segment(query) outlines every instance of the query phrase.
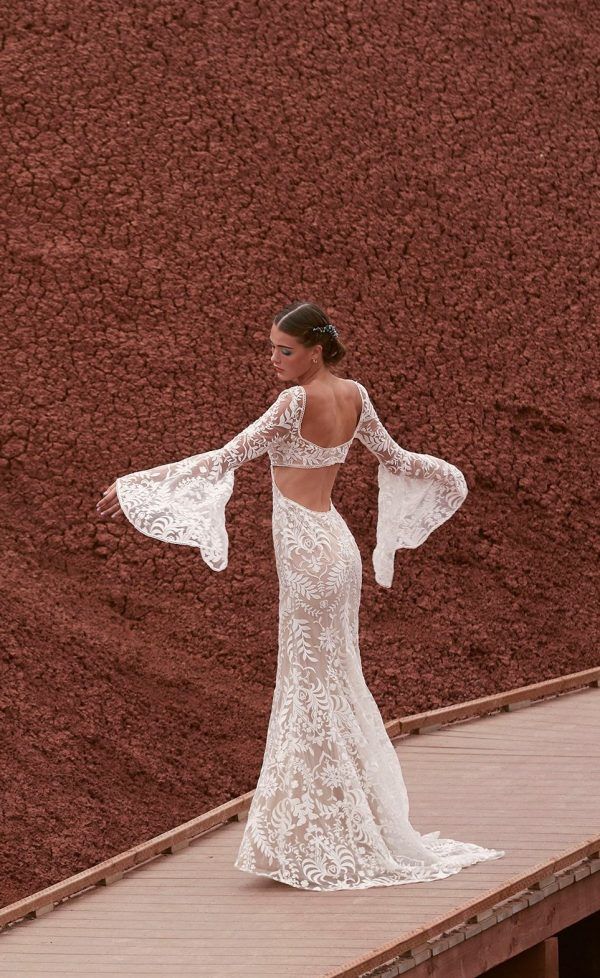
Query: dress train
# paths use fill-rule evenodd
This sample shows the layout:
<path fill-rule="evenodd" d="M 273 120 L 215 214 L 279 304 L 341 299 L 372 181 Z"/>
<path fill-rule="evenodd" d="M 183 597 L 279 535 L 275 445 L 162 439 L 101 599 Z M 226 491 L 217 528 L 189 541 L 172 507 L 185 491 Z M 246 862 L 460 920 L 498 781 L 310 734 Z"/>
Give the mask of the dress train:
<path fill-rule="evenodd" d="M 262 766 L 234 867 L 305 889 L 334 890 L 428 881 L 446 877 L 473 863 L 506 855 L 504 851 L 439 837 L 439 830 L 422 835 L 410 825 L 408 796 L 399 760 L 379 710 L 363 676 L 358 638 L 358 626 L 362 579 L 361 555 L 351 531 L 332 503 L 328 512 L 313 511 L 282 495 L 271 472 L 273 487 L 273 538 L 280 591 L 278 661 L 275 687 Z"/>

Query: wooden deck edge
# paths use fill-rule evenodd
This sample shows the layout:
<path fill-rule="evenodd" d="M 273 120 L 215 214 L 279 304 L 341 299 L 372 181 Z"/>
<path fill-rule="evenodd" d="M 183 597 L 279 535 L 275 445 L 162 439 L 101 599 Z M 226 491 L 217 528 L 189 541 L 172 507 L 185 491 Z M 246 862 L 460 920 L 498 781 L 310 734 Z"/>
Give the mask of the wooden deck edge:
<path fill-rule="evenodd" d="M 467 905 L 420 931 L 413 932 L 409 937 L 395 943 L 384 945 L 340 968 L 323 973 L 319 978 L 390 978 L 410 972 L 416 966 L 466 940 L 475 937 L 485 930 L 549 897 L 556 892 L 600 871 L 600 838 L 593 843 L 597 851 L 584 859 L 578 859 L 520 889 L 513 889 L 516 879 L 494 893 L 494 902 L 475 911 Z M 568 858 L 566 853 L 560 858 L 561 862 Z M 507 896 L 505 892 L 507 888 L 514 890 Z"/>
<path fill-rule="evenodd" d="M 417 733 L 428 730 L 459 720 L 470 718 L 477 718 L 501 709 L 507 711 L 528 706 L 537 701 L 569 692 L 588 686 L 598 687 L 600 683 L 600 666 L 552 679 L 479 698 L 458 704 L 395 719 L 385 724 L 390 739 L 407 733 Z"/>
<path fill-rule="evenodd" d="M 108 885 L 122 878 L 124 874 L 161 855 L 175 853 L 197 838 L 234 819 L 239 820 L 248 812 L 254 791 L 250 791 L 134 847 L 0 909 L 0 930 L 24 918 L 36 918 L 52 910 L 66 900 L 84 892 L 94 885 Z M 600 668 L 594 668 L 447 707 L 395 719 L 386 723 L 386 729 L 390 737 L 433 729 L 460 719 L 483 716 L 499 709 L 513 709 L 531 704 L 537 700 L 559 695 L 588 686 L 598 687 L 600 682 Z M 456 912 L 464 916 L 465 909 L 473 913 L 481 912 L 499 899 L 506 899 L 513 893 L 550 875 L 569 862 L 598 853 L 598 840 L 594 839 L 563 855 L 560 859 L 541 864 L 525 876 L 515 878 L 499 890 L 490 891 L 488 895 Z"/>

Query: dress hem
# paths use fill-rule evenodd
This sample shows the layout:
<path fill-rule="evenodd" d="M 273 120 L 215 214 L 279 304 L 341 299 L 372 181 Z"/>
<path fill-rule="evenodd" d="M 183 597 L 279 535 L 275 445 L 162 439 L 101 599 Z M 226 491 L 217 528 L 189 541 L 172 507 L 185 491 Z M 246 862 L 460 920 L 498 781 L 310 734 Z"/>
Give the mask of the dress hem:
<path fill-rule="evenodd" d="M 359 883 L 349 884 L 342 883 L 324 887 L 310 885 L 307 881 L 306 886 L 283 877 L 281 873 L 246 869 L 234 862 L 234 868 L 253 876 L 262 876 L 304 891 L 311 890 L 319 892 L 328 892 L 342 890 L 364 889 L 373 887 L 424 883 L 431 882 L 451 876 L 472 865 L 500 858 L 506 855 L 506 850 L 485 850 L 485 854 L 477 854 L 476 858 L 464 863 L 452 866 L 442 864 L 436 874 L 422 879 L 395 877 L 383 877 L 365 880 Z M 435 863 L 427 868 L 435 871 Z"/>

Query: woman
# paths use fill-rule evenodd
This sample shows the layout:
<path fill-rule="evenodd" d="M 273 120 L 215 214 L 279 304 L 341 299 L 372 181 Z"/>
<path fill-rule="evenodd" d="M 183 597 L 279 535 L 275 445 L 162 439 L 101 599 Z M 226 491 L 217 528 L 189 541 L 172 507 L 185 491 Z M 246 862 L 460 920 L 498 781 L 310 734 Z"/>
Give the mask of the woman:
<path fill-rule="evenodd" d="M 417 547 L 459 508 L 468 493 L 461 471 L 443 459 L 407 451 L 395 443 L 379 419 L 364 385 L 339 378 L 330 370 L 346 354 L 336 330 L 316 304 L 298 301 L 282 310 L 274 319 L 270 337 L 272 363 L 280 380 L 291 383 L 261 416 L 221 448 L 117 478 L 98 505 L 101 516 L 123 513 L 139 531 L 162 541 L 198 547 L 206 563 L 217 572 L 227 567 L 228 543 L 224 510 L 232 492 L 236 467 L 267 452 L 270 456 L 273 493 L 272 530 L 279 585 L 279 639 L 276 681 L 262 767 L 234 867 L 297 887 L 324 891 L 428 881 L 446 877 L 475 862 L 502 857 L 506 852 L 438 837 L 439 831 L 421 835 L 409 823 L 409 804 L 400 764 L 378 708 L 363 678 L 358 639 L 362 570 L 360 553 L 350 529 L 331 501 L 331 489 L 355 437 L 379 459 L 378 527 L 373 562 L 377 582 L 386 588 L 392 585 L 395 550 Z"/>

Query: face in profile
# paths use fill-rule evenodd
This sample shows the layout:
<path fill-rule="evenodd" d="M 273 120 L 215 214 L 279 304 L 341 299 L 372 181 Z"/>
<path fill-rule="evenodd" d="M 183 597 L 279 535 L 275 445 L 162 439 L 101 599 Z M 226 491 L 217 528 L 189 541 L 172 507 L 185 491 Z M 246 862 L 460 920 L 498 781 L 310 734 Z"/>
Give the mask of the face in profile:
<path fill-rule="evenodd" d="M 296 338 L 280 330 L 274 323 L 270 335 L 271 362 L 275 370 L 276 376 L 284 381 L 300 377 L 308 371 L 312 364 L 312 359 L 315 354 L 315 348 L 304 347 Z"/>

